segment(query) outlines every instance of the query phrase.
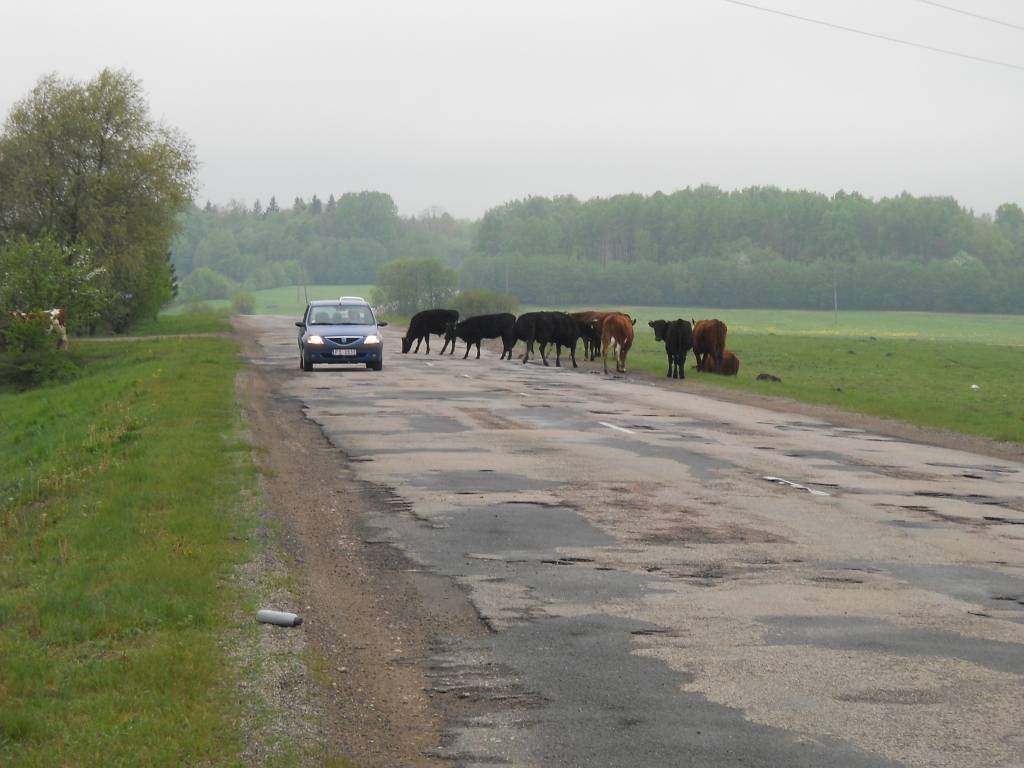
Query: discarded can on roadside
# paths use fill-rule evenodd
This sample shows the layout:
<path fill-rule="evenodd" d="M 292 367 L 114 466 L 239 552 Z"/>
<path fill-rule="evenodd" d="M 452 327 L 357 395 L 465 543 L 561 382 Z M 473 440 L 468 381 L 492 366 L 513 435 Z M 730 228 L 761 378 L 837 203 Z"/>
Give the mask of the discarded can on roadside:
<path fill-rule="evenodd" d="M 257 621 L 282 626 L 291 627 L 301 625 L 303 621 L 302 617 L 294 613 L 284 612 L 266 609 L 262 609 L 257 612 Z"/>

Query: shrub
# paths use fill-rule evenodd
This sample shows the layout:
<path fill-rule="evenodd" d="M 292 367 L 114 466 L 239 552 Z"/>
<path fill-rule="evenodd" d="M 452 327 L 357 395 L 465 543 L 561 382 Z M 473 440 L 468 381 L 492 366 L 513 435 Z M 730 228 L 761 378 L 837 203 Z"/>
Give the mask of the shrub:
<path fill-rule="evenodd" d="M 57 348 L 57 339 L 54 333 L 48 333 L 49 320 L 6 321 L 0 329 L 0 385 L 12 385 L 22 390 L 51 382 L 68 380 L 76 375 L 79 369 L 64 351 Z"/>
<path fill-rule="evenodd" d="M 514 312 L 518 305 L 518 300 L 512 295 L 485 289 L 460 292 L 452 301 L 452 306 L 460 312 L 460 317 L 465 318 L 477 315 L 504 312 Z"/>
<path fill-rule="evenodd" d="M 250 315 L 255 313 L 255 297 L 252 293 L 245 291 L 240 291 L 232 297 L 231 305 L 233 314 Z"/>

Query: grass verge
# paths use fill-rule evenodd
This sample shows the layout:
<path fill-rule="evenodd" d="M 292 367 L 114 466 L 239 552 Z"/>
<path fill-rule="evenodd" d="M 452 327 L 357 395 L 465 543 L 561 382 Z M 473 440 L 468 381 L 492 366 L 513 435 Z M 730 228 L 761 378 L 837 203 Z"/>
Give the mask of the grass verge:
<path fill-rule="evenodd" d="M 72 346 L 73 354 L 86 373 L 71 383 L 0 398 L 0 552 L 0 763 L 23 766 L 236 764 L 241 748 L 232 667 L 218 641 L 240 598 L 230 580 L 233 569 L 250 555 L 247 515 L 240 513 L 240 490 L 254 487 L 255 475 L 248 445 L 240 441 L 233 385 L 238 362 L 236 345 L 230 339 L 210 337 Z"/>
<path fill-rule="evenodd" d="M 725 377 L 693 371 L 694 358 L 688 354 L 686 375 L 716 386 L 778 396 L 904 421 L 915 425 L 949 430 L 1003 441 L 1024 442 L 1024 402 L 1020 396 L 1020 383 L 1024 378 L 1024 347 L 952 343 L 945 341 L 881 338 L 836 338 L 795 335 L 753 334 L 729 330 L 727 345 L 742 361 L 737 377 Z M 628 368 L 664 376 L 668 368 L 663 343 L 654 341 L 652 330 L 637 323 L 635 344 L 628 357 Z M 781 378 L 781 382 L 757 381 L 759 373 L 769 373 Z"/>
<path fill-rule="evenodd" d="M 226 333 L 231 331 L 229 315 L 225 309 L 206 312 L 190 312 L 175 314 L 162 313 L 154 320 L 145 320 L 138 323 L 130 329 L 126 335 L 133 336 L 172 335 L 207 333 Z"/>

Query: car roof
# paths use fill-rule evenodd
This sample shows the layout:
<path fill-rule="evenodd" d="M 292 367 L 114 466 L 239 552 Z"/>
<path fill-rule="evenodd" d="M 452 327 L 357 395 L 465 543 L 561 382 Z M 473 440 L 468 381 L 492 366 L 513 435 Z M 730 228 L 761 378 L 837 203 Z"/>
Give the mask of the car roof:
<path fill-rule="evenodd" d="M 312 300 L 309 302 L 309 306 L 316 306 L 333 305 L 346 304 L 365 305 L 369 306 L 368 302 L 364 299 L 360 297 L 342 297 L 339 299 L 330 299 Z"/>

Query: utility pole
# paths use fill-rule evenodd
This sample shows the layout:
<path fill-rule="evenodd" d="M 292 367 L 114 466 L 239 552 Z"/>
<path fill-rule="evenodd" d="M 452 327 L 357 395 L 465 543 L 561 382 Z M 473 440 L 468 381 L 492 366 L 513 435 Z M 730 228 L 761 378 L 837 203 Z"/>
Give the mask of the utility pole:
<path fill-rule="evenodd" d="M 833 289 L 834 311 L 834 324 L 837 328 L 838 324 L 838 304 L 837 281 L 837 275 L 834 270 L 833 277 Z"/>

